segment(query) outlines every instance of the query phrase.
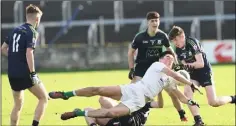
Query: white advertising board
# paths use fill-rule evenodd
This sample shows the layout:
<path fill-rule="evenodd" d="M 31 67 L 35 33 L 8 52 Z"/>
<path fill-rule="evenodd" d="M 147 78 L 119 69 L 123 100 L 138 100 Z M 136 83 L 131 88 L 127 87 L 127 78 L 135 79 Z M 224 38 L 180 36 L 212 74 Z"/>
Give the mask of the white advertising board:
<path fill-rule="evenodd" d="M 223 40 L 219 41 L 215 40 L 205 40 L 207 41 L 202 41 L 202 43 L 201 43 L 203 47 L 205 52 L 206 52 L 207 57 L 210 63 L 235 63 L 235 40 Z"/>

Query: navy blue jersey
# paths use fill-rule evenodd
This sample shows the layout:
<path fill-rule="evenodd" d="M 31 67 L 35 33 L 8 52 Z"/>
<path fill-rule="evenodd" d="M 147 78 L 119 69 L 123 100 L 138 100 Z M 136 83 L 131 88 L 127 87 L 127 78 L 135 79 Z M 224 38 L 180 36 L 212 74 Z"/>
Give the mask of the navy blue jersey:
<path fill-rule="evenodd" d="M 186 37 L 186 40 L 185 47 L 181 48 L 176 48 L 176 53 L 178 57 L 178 58 L 181 62 L 183 60 L 187 63 L 192 63 L 196 61 L 195 56 L 197 54 L 201 53 L 204 61 L 204 68 L 202 68 L 194 70 L 195 71 L 202 71 L 202 70 L 206 71 L 211 72 L 211 66 L 207 59 L 205 52 L 204 53 L 203 48 L 197 39 L 189 37 Z"/>
<path fill-rule="evenodd" d="M 135 36 L 131 45 L 133 49 L 138 49 L 138 52 L 135 63 L 143 63 L 154 62 L 159 60 L 159 56 L 162 51 L 162 47 L 164 46 L 166 47 L 170 47 L 170 44 L 168 39 L 167 34 L 160 30 L 156 33 L 156 35 L 151 37 L 147 32 L 147 30 L 139 33 Z"/>
<path fill-rule="evenodd" d="M 36 45 L 37 32 L 33 27 L 31 24 L 26 23 L 14 29 L 11 33 L 7 38 L 5 42 L 7 43 L 9 47 L 8 50 L 8 76 L 11 77 L 22 77 L 29 76 L 30 71 L 29 70 L 27 61 L 26 56 L 26 52 L 27 48 L 32 48 L 34 49 Z"/>

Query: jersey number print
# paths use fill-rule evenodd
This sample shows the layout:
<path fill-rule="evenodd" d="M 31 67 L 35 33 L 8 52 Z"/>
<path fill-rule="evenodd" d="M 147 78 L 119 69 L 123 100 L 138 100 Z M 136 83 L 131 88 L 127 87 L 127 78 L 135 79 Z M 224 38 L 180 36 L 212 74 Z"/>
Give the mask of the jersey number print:
<path fill-rule="evenodd" d="M 21 35 L 16 33 L 13 35 L 13 46 L 12 50 L 13 48 L 12 52 L 18 52 L 19 45 L 18 41 L 20 40 Z"/>

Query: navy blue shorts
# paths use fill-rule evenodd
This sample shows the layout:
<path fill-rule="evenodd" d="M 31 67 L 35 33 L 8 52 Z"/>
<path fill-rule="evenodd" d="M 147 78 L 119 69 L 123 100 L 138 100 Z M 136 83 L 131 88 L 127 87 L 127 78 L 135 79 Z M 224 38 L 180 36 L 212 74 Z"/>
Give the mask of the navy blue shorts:
<path fill-rule="evenodd" d="M 212 83 L 212 73 L 209 71 L 205 71 L 201 70 L 203 71 L 195 71 L 192 73 L 190 73 L 190 76 L 192 80 L 195 80 L 199 82 L 200 86 L 204 87 L 212 85 L 213 81 Z"/>
<path fill-rule="evenodd" d="M 147 70 L 152 64 L 153 63 L 137 63 L 135 66 L 135 70 L 134 75 L 136 76 L 143 77 L 145 74 Z"/>
<path fill-rule="evenodd" d="M 12 77 L 8 77 L 10 85 L 12 90 L 17 91 L 19 91 L 27 89 L 32 87 L 33 85 L 33 83 L 30 77 L 24 77 L 20 78 Z"/>

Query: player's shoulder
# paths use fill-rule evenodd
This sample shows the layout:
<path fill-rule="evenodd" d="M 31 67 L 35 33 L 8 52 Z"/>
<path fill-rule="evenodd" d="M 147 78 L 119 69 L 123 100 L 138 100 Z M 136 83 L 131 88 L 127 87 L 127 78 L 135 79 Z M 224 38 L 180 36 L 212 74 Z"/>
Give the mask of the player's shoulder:
<path fill-rule="evenodd" d="M 165 66 L 165 64 L 161 62 L 155 61 L 157 62 L 155 62 L 151 65 L 156 68 L 159 67 L 157 68 L 161 67 L 161 68 Z"/>
<path fill-rule="evenodd" d="M 29 25 L 25 23 L 17 27 L 12 31 L 15 32 L 16 32 L 24 34 L 33 34 L 34 30 L 33 32 L 33 28 L 32 30 Z"/>
<path fill-rule="evenodd" d="M 145 30 L 138 32 L 135 36 L 135 38 L 139 38 L 145 36 L 146 32 L 146 30 Z"/>
<path fill-rule="evenodd" d="M 193 45 L 191 46 L 195 45 L 199 43 L 199 40 L 195 38 L 188 36 L 186 38 L 186 42 L 191 45 Z"/>
<path fill-rule="evenodd" d="M 163 31 L 164 30 L 159 29 L 158 30 L 157 35 L 164 37 L 169 37 L 166 35 L 168 34 Z"/>

